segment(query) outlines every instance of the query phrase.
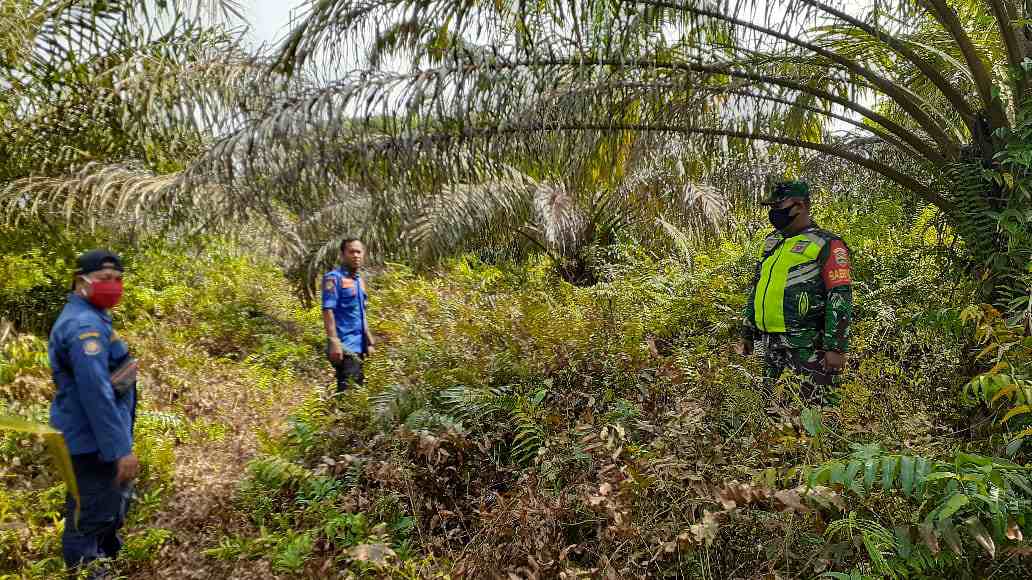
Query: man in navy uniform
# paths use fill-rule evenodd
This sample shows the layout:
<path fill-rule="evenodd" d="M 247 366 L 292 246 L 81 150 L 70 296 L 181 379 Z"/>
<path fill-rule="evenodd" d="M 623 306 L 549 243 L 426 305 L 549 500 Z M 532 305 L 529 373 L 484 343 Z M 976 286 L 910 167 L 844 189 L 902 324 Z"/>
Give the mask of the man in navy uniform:
<path fill-rule="evenodd" d="M 56 392 L 50 410 L 52 426 L 62 432 L 70 453 L 80 495 L 81 508 L 76 519 L 75 499 L 69 495 L 66 499 L 66 521 L 62 540 L 63 556 L 71 576 L 76 575 L 91 562 L 100 558 L 114 558 L 122 546 L 118 533 L 125 521 L 133 479 L 138 475 L 139 463 L 133 452 L 133 428 L 136 400 L 136 361 L 130 356 L 126 344 L 113 332 L 110 311 L 121 299 L 123 266 L 118 256 L 105 250 L 93 250 L 79 256 L 71 295 L 51 331 L 48 351 Z"/>
<path fill-rule="evenodd" d="M 364 262 L 365 250 L 362 242 L 355 238 L 346 238 L 340 245 L 341 266 L 325 274 L 322 283 L 322 301 L 324 325 L 327 338 L 327 355 L 336 372 L 337 394 L 342 394 L 350 384 L 362 385 L 364 379 L 363 359 L 373 351 L 374 340 L 369 330 L 366 314 L 367 297 L 365 284 L 360 272 Z"/>

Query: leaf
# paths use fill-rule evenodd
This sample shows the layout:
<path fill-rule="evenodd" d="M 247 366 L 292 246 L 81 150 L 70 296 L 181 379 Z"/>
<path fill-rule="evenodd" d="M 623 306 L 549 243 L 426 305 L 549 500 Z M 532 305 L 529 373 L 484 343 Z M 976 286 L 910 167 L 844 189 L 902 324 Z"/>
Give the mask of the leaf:
<path fill-rule="evenodd" d="M 830 464 L 830 471 L 831 471 L 829 479 L 830 483 L 841 484 L 846 484 L 845 475 L 845 467 L 842 463 L 835 462 Z"/>
<path fill-rule="evenodd" d="M 1005 448 L 1005 451 L 1008 456 L 1012 458 L 1015 457 L 1022 447 L 1025 440 L 1025 436 L 1018 436 L 1008 442 Z"/>
<path fill-rule="evenodd" d="M 808 478 L 808 486 L 812 488 L 823 484 L 830 483 L 830 475 L 836 462 L 823 465 L 818 468 L 811 471 Z"/>
<path fill-rule="evenodd" d="M 990 558 L 995 558 L 996 550 L 996 545 L 991 535 L 982 523 L 976 517 L 972 517 L 965 521 L 969 533 L 986 551 Z"/>
<path fill-rule="evenodd" d="M 882 459 L 882 490 L 888 492 L 892 487 L 895 477 L 897 465 L 900 461 L 895 457 L 887 456 Z"/>
<path fill-rule="evenodd" d="M 942 537 L 953 552 L 958 555 L 962 555 L 963 553 L 962 543 L 959 535 L 955 527 L 954 527 L 951 519 L 942 519 L 940 522 L 939 529 L 942 533 Z"/>
<path fill-rule="evenodd" d="M 911 530 L 910 526 L 900 525 L 894 528 L 896 543 L 896 551 L 899 557 L 906 559 L 910 557 L 914 547 L 911 535 Z"/>
<path fill-rule="evenodd" d="M 810 489 L 806 496 L 814 501 L 826 509 L 831 510 L 844 511 L 846 507 L 845 503 L 840 495 L 828 488 L 823 486 Z"/>
<path fill-rule="evenodd" d="M 919 497 L 924 495 L 927 479 L 932 468 L 931 462 L 927 459 L 923 457 L 918 457 L 917 460 L 915 470 L 915 495 Z"/>
<path fill-rule="evenodd" d="M 900 459 L 900 481 L 903 491 L 906 496 L 911 496 L 914 480 L 914 470 L 915 466 L 913 457 L 909 456 L 902 456 Z"/>
<path fill-rule="evenodd" d="M 1008 482 L 1017 487 L 1027 495 L 1032 497 L 1032 486 L 1024 475 L 1015 473 L 1013 474 L 1009 473 L 1005 473 L 1005 476 Z"/>
<path fill-rule="evenodd" d="M 858 460 L 855 460 L 849 463 L 847 471 L 845 475 L 844 484 L 851 489 L 856 486 L 856 479 L 861 470 L 864 466 L 864 463 Z"/>
<path fill-rule="evenodd" d="M 956 461 L 963 465 L 990 466 L 994 464 L 994 459 L 980 455 L 961 452 L 956 453 Z"/>
<path fill-rule="evenodd" d="M 926 481 L 929 482 L 937 481 L 943 479 L 954 479 L 958 478 L 957 474 L 953 472 L 943 471 L 938 472 L 934 472 L 927 476 Z"/>
<path fill-rule="evenodd" d="M 976 355 L 975 360 L 978 360 L 988 355 L 993 351 L 1000 348 L 1000 345 L 994 343 L 987 346 L 981 351 Z"/>
<path fill-rule="evenodd" d="M 949 497 L 939 509 L 938 514 L 936 519 L 941 522 L 951 517 L 961 508 L 967 505 L 970 501 L 968 496 L 960 493 L 956 493 Z"/>
<path fill-rule="evenodd" d="M 0 431 L 11 431 L 38 435 L 42 437 L 54 462 L 57 469 L 66 485 L 67 492 L 73 497 L 75 504 L 74 521 L 78 522 L 81 506 L 80 496 L 75 475 L 67 445 L 61 432 L 47 425 L 31 422 L 15 416 L 0 416 Z"/>
<path fill-rule="evenodd" d="M 869 492 L 872 487 L 877 474 L 879 462 L 875 459 L 870 459 L 865 462 L 864 489 Z"/>
<path fill-rule="evenodd" d="M 1000 421 L 1001 424 L 1006 422 L 1010 419 L 1016 416 L 1032 412 L 1032 406 L 1026 404 L 1015 407 L 1008 411 Z"/>
<path fill-rule="evenodd" d="M 820 434 L 823 430 L 821 411 L 817 408 L 807 407 L 801 411 L 800 417 L 803 427 L 811 437 L 815 437 Z"/>
<path fill-rule="evenodd" d="M 997 392 L 991 399 L 989 402 L 990 405 L 996 404 L 997 400 L 1004 396 L 1008 396 L 1016 392 L 1017 388 L 1017 384 L 1010 384 Z"/>
<path fill-rule="evenodd" d="M 937 555 L 941 551 L 934 527 L 931 521 L 926 520 L 925 522 L 920 525 L 920 532 L 923 540 L 933 555 Z"/>
<path fill-rule="evenodd" d="M 812 510 L 803 504 L 798 493 L 792 490 L 779 490 L 773 496 L 788 508 L 786 511 L 795 511 L 799 513 L 807 513 Z"/>

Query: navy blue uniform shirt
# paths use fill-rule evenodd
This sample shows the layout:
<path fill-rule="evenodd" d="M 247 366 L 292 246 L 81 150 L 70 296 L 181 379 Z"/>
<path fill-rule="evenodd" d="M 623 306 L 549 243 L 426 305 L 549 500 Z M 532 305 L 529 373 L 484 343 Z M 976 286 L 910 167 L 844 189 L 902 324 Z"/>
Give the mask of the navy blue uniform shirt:
<path fill-rule="evenodd" d="M 364 328 L 365 324 L 365 310 L 367 297 L 361 275 L 352 273 L 344 268 L 339 268 L 324 274 L 322 291 L 322 306 L 324 310 L 332 310 L 338 337 L 347 351 L 357 354 L 365 353 L 366 349 Z"/>
<path fill-rule="evenodd" d="M 73 455 L 98 452 L 103 461 L 114 461 L 132 452 L 133 411 L 136 397 L 135 387 L 124 395 L 117 395 L 110 381 L 111 372 L 129 357 L 127 345 L 114 334 L 109 313 L 97 308 L 80 296 L 72 294 L 52 329 L 49 341 L 49 357 L 54 381 L 57 388 L 50 412 L 52 426 L 63 433 L 69 452 Z"/>

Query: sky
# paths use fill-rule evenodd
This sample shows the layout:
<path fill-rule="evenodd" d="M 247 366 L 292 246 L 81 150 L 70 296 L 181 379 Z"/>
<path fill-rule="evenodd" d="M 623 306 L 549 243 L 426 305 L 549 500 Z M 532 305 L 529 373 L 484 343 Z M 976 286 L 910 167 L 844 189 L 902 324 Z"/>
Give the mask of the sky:
<path fill-rule="evenodd" d="M 250 35 L 256 45 L 267 44 L 273 44 L 282 39 L 288 30 L 292 11 L 296 11 L 300 7 L 305 4 L 305 0 L 242 0 L 240 4 L 244 9 L 251 28 Z"/>

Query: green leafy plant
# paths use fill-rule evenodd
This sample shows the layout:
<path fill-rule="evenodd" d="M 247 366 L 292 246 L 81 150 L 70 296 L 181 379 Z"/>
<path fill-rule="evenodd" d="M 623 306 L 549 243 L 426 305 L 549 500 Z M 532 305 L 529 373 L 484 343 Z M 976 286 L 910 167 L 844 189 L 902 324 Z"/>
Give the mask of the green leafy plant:
<path fill-rule="evenodd" d="M 1028 416 L 1032 411 L 1032 336 L 1028 336 L 1025 324 L 1009 322 L 997 309 L 987 305 L 968 307 L 962 314 L 962 319 L 975 325 L 975 343 L 981 350 L 976 356 L 976 360 L 987 361 L 992 364 L 990 369 L 974 377 L 964 388 L 964 399 L 969 404 L 981 403 L 991 408 L 998 408 L 1002 415 L 999 422 L 1006 425 L 1019 424 L 1018 432 L 1012 434 L 1008 449 L 1011 454 L 1016 453 L 1026 438 L 1032 434 L 1032 426 L 1028 426 Z"/>
<path fill-rule="evenodd" d="M 475 422 L 482 425 L 489 421 L 504 421 L 503 425 L 512 429 L 513 437 L 511 451 L 513 459 L 518 463 L 525 464 L 530 462 L 544 443 L 546 436 L 543 419 L 545 412 L 542 403 L 547 396 L 551 380 L 532 393 L 519 394 L 513 386 L 486 388 L 472 388 L 464 386 L 458 386 L 443 390 L 440 396 L 446 408 L 465 421 Z"/>
<path fill-rule="evenodd" d="M 1018 521 L 1032 504 L 1032 475 L 1028 468 L 1006 460 L 958 452 L 952 462 L 942 462 L 920 457 L 884 453 L 878 444 L 857 446 L 847 461 L 832 461 L 805 471 L 804 476 L 809 486 L 834 485 L 861 496 L 877 493 L 902 493 L 904 497 L 921 503 L 923 516 L 918 529 L 925 544 L 934 554 L 939 551 L 940 539 L 956 554 L 962 553 L 961 531 L 978 543 L 990 557 L 996 557 L 997 546 L 1022 538 L 1024 534 Z"/>
<path fill-rule="evenodd" d="M 886 558 L 886 553 L 894 552 L 896 547 L 896 541 L 892 532 L 875 521 L 858 517 L 855 511 L 851 511 L 846 518 L 837 520 L 828 525 L 824 535 L 831 539 L 845 539 L 851 541 L 859 538 L 862 543 L 871 562 L 871 567 L 875 577 L 896 577 L 895 572 Z M 828 573 L 827 577 L 838 578 L 846 576 L 836 576 L 832 573 Z"/>

